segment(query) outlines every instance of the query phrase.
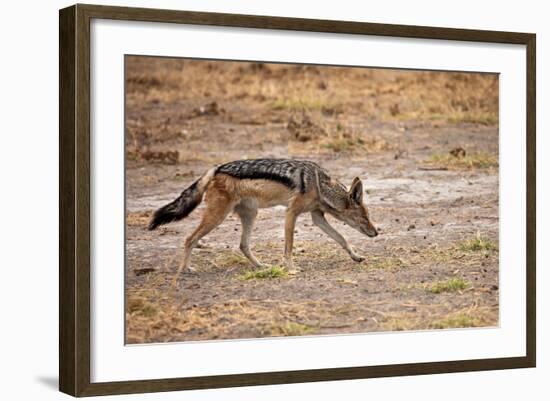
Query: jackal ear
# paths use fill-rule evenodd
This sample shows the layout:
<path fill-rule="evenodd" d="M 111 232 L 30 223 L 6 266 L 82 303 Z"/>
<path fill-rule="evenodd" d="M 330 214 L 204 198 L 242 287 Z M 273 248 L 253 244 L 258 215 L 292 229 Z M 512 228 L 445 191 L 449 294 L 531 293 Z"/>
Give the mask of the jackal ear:
<path fill-rule="evenodd" d="M 359 204 L 361 204 L 363 200 L 363 187 L 362 182 L 359 177 L 355 177 L 352 183 L 349 191 L 349 195 L 351 199 L 355 202 Z"/>

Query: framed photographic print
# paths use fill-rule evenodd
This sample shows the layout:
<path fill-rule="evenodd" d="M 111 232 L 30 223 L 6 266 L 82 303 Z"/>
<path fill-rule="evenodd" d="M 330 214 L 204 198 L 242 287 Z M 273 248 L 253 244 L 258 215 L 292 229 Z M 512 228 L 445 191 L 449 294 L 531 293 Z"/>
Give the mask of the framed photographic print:
<path fill-rule="evenodd" d="M 60 10 L 60 391 L 76 396 L 164 391 L 530 367 L 535 367 L 535 34 L 83 5 Z"/>

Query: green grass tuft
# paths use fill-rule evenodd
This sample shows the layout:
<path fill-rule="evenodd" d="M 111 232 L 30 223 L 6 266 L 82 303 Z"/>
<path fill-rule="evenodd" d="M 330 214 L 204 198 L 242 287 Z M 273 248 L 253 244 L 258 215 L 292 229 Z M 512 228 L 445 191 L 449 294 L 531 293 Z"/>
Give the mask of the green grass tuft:
<path fill-rule="evenodd" d="M 288 272 L 284 267 L 278 266 L 272 266 L 266 269 L 258 270 L 251 270 L 244 273 L 240 276 L 243 280 L 266 279 L 283 278 L 288 276 Z"/>
<path fill-rule="evenodd" d="M 445 292 L 452 292 L 456 291 L 463 290 L 468 287 L 469 283 L 465 280 L 461 278 L 452 278 L 445 281 L 440 281 L 433 284 L 428 288 L 431 293 L 437 294 Z"/>

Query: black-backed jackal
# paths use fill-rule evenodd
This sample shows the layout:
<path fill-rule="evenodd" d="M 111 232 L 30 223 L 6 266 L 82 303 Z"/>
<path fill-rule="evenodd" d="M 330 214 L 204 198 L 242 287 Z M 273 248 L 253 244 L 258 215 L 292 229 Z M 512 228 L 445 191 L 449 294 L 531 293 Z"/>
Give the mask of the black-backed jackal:
<path fill-rule="evenodd" d="M 328 172 L 313 162 L 288 159 L 256 159 L 230 162 L 211 169 L 181 193 L 179 197 L 155 212 L 148 227 L 152 231 L 160 225 L 183 219 L 193 211 L 204 198 L 207 205 L 199 225 L 185 241 L 183 258 L 175 280 L 183 269 L 190 269 L 190 255 L 199 240 L 223 222 L 229 213 L 233 211 L 240 217 L 242 224 L 242 232 L 240 248 L 244 255 L 257 267 L 263 266 L 250 251 L 249 242 L 250 236 L 258 209 L 282 205 L 287 206 L 285 221 L 285 244 L 284 255 L 286 268 L 291 272 L 295 272 L 292 261 L 292 251 L 295 224 L 298 214 L 310 212 L 314 223 L 345 249 L 354 261 L 364 261 L 363 257 L 355 253 L 344 237 L 329 224 L 324 216 L 326 212 L 371 238 L 379 234 L 369 217 L 369 212 L 363 201 L 363 186 L 359 177 L 354 179 L 349 190 L 342 184 L 329 176 Z"/>

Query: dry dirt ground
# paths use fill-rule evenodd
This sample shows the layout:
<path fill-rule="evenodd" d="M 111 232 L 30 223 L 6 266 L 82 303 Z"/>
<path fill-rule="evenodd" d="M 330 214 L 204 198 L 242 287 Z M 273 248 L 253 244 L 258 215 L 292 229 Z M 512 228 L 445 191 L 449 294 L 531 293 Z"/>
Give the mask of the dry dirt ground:
<path fill-rule="evenodd" d="M 135 343 L 349 333 L 396 330 L 415 330 L 498 325 L 499 305 L 498 260 L 499 207 L 498 168 L 498 78 L 493 75 L 406 71 L 126 57 L 126 342 Z M 294 260 L 302 272 L 290 276 L 282 267 L 284 207 L 260 210 L 252 238 L 252 249 L 260 260 L 275 267 L 263 270 L 255 269 L 239 252 L 240 221 L 232 215 L 194 250 L 192 262 L 197 274 L 184 273 L 174 288 L 170 282 L 180 261 L 183 241 L 200 220 L 203 204 L 186 219 L 151 232 L 146 229 L 152 211 L 170 201 L 211 166 L 231 160 L 258 157 L 294 157 L 316 161 L 348 186 L 356 175 L 363 179 L 369 211 L 381 234 L 376 239 L 366 237 L 332 218 L 332 223 L 367 260 L 354 263 L 338 245 L 311 223 L 309 215 L 301 215 L 296 226 Z"/>

